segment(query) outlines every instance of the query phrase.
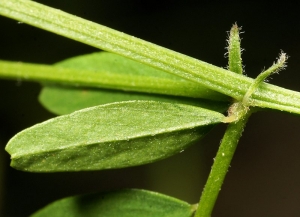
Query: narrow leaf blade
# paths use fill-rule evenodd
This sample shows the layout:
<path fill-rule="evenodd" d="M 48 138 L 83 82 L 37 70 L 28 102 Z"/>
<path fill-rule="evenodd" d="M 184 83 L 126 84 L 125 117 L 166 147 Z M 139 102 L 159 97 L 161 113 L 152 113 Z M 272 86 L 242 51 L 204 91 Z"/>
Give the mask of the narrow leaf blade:
<path fill-rule="evenodd" d="M 104 193 L 70 197 L 56 201 L 35 213 L 30 217 L 66 217 L 64 216 L 73 217 L 93 217 L 97 216 L 106 217 L 117 217 L 115 216 L 129 217 L 191 217 L 193 213 L 193 208 L 190 204 L 168 196 L 153 192 L 143 190 L 129 189 L 122 190 Z"/>
<path fill-rule="evenodd" d="M 39 96 L 39 100 L 44 107 L 55 114 L 62 115 L 71 113 L 84 108 L 116 102 L 138 100 L 158 101 L 165 102 L 169 102 L 185 104 L 198 106 L 204 108 L 211 110 L 217 111 L 221 113 L 225 112 L 229 108 L 228 102 L 223 102 L 201 99 L 197 98 L 181 97 L 153 94 L 142 93 L 123 91 L 102 89 L 75 88 L 63 86 L 52 86 L 48 85 L 43 88 Z"/>
<path fill-rule="evenodd" d="M 71 69 L 96 72 L 101 78 L 102 86 L 97 86 L 100 87 L 114 89 L 152 93 L 199 98 L 221 101 L 228 101 L 228 97 L 217 92 L 204 87 L 196 83 L 187 80 L 175 75 L 170 74 L 158 69 L 149 66 L 119 55 L 107 52 L 94 52 L 96 53 L 86 54 L 66 59 L 55 64 L 55 66 Z"/>
<path fill-rule="evenodd" d="M 103 87 L 112 88 L 116 90 L 106 89 L 86 88 L 80 87 L 76 88 L 68 86 L 50 85 L 45 85 L 40 94 L 39 99 L 43 106 L 49 110 L 57 114 L 67 114 L 77 110 L 97 105 L 121 101 L 134 100 L 151 100 L 189 104 L 223 112 L 227 109 L 228 97 L 212 91 L 197 84 L 148 66 L 118 55 L 106 52 L 95 52 L 97 53 L 88 54 L 74 57 L 58 62 L 55 66 L 72 69 L 95 72 L 102 76 Z M 127 92 L 133 88 L 137 91 L 142 92 Z M 118 90 L 119 88 L 128 90 L 126 91 Z M 109 85 L 115 85 L 112 87 Z M 136 89 L 138 87 L 141 89 Z"/>
<path fill-rule="evenodd" d="M 61 116 L 36 125 L 21 132 L 11 139 L 5 149 L 11 154 L 12 161 L 11 165 L 19 170 L 42 172 L 69 171 L 93 170 L 128 167 L 148 163 L 162 159 L 179 152 L 205 135 L 212 125 L 222 122 L 225 117 L 220 113 L 189 105 L 167 103 L 151 101 L 128 101 L 103 105 L 81 110 L 68 115 Z"/>

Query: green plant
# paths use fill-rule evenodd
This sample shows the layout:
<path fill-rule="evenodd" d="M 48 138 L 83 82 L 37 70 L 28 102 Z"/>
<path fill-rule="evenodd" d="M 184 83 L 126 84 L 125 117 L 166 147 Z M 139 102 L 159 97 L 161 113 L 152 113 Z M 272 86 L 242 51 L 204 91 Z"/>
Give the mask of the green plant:
<path fill-rule="evenodd" d="M 199 139 L 207 131 L 211 124 L 223 122 L 239 121 L 230 124 L 223 141 L 227 148 L 229 141 L 236 144 L 245 123 L 244 114 L 244 107 L 262 107 L 282 110 L 299 114 L 299 94 L 285 89 L 262 83 L 263 77 L 254 80 L 241 75 L 242 70 L 238 35 L 236 26 L 232 29 L 232 33 L 229 54 L 229 68 L 231 72 L 159 47 L 69 15 L 28 1 L 4 1 L 0 6 L 0 13 L 19 20 L 69 37 L 108 51 L 116 53 L 156 68 L 182 77 L 192 82 L 174 76 L 170 76 L 164 73 L 126 59 L 108 54 L 102 54 L 65 61 L 54 66 L 47 66 L 31 64 L 19 64 L 1 61 L 0 69 L 2 77 L 15 78 L 22 78 L 42 82 L 46 85 L 40 100 L 50 109 L 59 114 L 68 113 L 88 105 L 69 105 L 66 99 L 79 95 L 66 95 L 70 94 L 80 94 L 81 90 L 51 86 L 50 82 L 68 85 L 78 85 L 88 87 L 102 87 L 140 91 L 151 93 L 171 94 L 180 96 L 213 99 L 218 102 L 202 102 L 201 106 L 220 112 L 225 111 L 224 102 L 228 99 L 214 90 L 236 99 L 236 103 L 230 109 L 231 113 L 227 119 L 219 113 L 209 111 L 194 107 L 164 103 L 144 102 L 133 102 L 112 104 L 78 112 L 71 116 L 63 116 L 20 133 L 8 145 L 7 150 L 11 152 L 13 159 L 12 164 L 18 168 L 31 171 L 50 171 L 94 169 L 103 169 L 130 166 L 153 161 L 178 152 L 194 141 Z M 104 117 L 117 119 L 123 121 L 119 124 L 126 127 L 127 121 L 131 121 L 130 133 L 121 131 L 129 128 L 118 126 L 117 133 L 103 142 L 104 147 L 113 146 L 115 154 L 110 147 L 101 159 L 98 152 L 95 158 L 91 153 L 98 151 L 102 141 L 87 141 L 87 138 L 71 138 L 79 144 L 63 152 L 54 152 L 49 146 L 54 143 L 59 148 L 65 146 L 60 139 L 58 142 L 51 140 L 48 147 L 38 146 L 28 142 L 37 139 L 31 135 L 40 137 L 52 131 L 56 134 L 60 134 L 60 138 L 66 138 L 67 131 L 56 130 L 58 126 L 70 129 L 70 124 L 66 123 L 70 118 L 83 126 L 78 129 L 72 129 L 75 135 L 87 135 L 91 130 L 84 131 L 86 126 L 97 121 L 93 112 L 100 114 L 105 114 Z M 210 212 L 227 169 L 226 167 L 219 170 L 219 166 L 228 166 L 235 147 L 229 150 L 219 151 L 215 163 L 217 170 L 216 176 L 222 175 L 218 184 L 207 185 L 208 194 L 204 194 L 200 203 L 199 212 Z M 131 74 L 121 72 L 108 64 L 111 60 L 116 60 L 130 67 Z M 199 100 L 170 98 L 162 97 L 164 101 L 197 104 Z M 187 210 L 185 214 L 181 214 L 179 209 L 180 216 L 191 215 L 196 206 L 182 204 L 183 210 Z M 265 73 L 275 72 L 277 67 L 283 67 L 285 60 L 283 54 L 278 63 Z M 64 93 L 66 105 L 56 104 L 53 100 Z M 156 100 L 161 97 L 145 95 L 133 99 Z M 112 93 L 95 91 L 90 94 L 106 94 L 106 99 L 111 100 Z M 34 155 L 30 153 L 33 149 L 48 148 L 40 154 Z M 148 120 L 152 121 L 142 129 L 138 128 L 133 131 L 134 126 L 145 124 Z M 96 165 L 91 163 L 92 159 L 98 162 L 103 159 L 109 161 Z M 115 113 L 109 117 L 108 113 L 112 108 L 123 113 Z M 134 150 L 122 147 L 117 139 L 127 146 L 131 144 Z M 161 204 L 168 199 L 160 195 L 157 200 Z M 116 101 L 128 99 L 127 94 L 122 94 Z M 103 70 L 104 74 L 94 73 L 94 69 Z M 91 103 L 100 104 L 106 102 L 97 102 L 92 98 Z M 102 58 L 104 59 L 102 64 L 94 64 Z M 77 160 L 80 156 L 79 167 L 75 167 Z M 96 129 L 104 125 L 93 124 Z M 226 156 L 227 162 L 219 161 Z M 173 205 L 162 206 L 164 210 Z M 18 158 L 17 154 L 23 154 L 23 158 Z M 71 155 L 74 162 L 67 160 Z M 142 69 L 148 73 L 138 73 Z M 129 108 L 139 108 L 138 112 Z M 151 143 L 156 148 L 146 146 Z M 175 201 L 176 206 L 183 202 Z M 108 70 L 116 73 L 104 73 Z M 241 111 L 241 117 L 235 115 Z M 164 214 L 176 215 L 164 211 Z M 82 143 L 90 145 L 81 147 Z M 88 138 L 96 136 L 88 134 Z M 52 14 L 57 14 L 54 20 Z M 161 125 L 162 119 L 166 125 Z M 123 199 L 118 194 L 117 199 Z M 131 119 L 124 119 L 125 115 Z M 105 131 L 103 136 L 109 135 Z M 243 106 L 237 103 L 242 102 Z M 236 131 L 236 135 L 231 134 Z"/>

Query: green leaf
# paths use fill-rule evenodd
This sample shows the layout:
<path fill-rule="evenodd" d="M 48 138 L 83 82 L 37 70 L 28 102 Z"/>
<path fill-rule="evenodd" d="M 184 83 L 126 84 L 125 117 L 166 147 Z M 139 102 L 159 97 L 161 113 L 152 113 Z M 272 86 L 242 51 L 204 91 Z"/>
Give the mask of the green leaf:
<path fill-rule="evenodd" d="M 6 147 L 12 158 L 11 166 L 21 170 L 41 172 L 70 171 L 92 170 L 127 167 L 144 164 L 159 160 L 182 151 L 188 146 L 203 137 L 213 124 L 223 122 L 225 117 L 220 113 L 188 105 L 167 103 L 151 101 L 128 101 L 103 105 L 81 110 L 68 115 L 61 116 L 36 125 L 21 132 L 11 139 Z"/>
<path fill-rule="evenodd" d="M 68 114 L 77 110 L 99 105 L 110 103 L 123 101 L 140 100 L 144 100 L 157 101 L 178 103 L 185 104 L 193 105 L 212 110 L 217 111 L 221 113 L 225 112 L 229 106 L 227 102 L 221 102 L 201 99 L 195 98 L 181 97 L 177 96 L 178 97 L 163 95 L 151 94 L 132 92 L 114 90 L 98 89 L 90 89 L 76 88 L 61 86 L 45 86 L 42 90 L 39 96 L 39 100 L 44 107 L 50 111 L 54 113 L 59 115 Z"/>
<path fill-rule="evenodd" d="M 152 92 L 157 92 L 174 95 L 186 95 L 195 97 L 206 98 L 213 100 L 220 100 L 225 101 L 226 97 L 192 82 L 189 82 L 179 77 L 171 75 L 143 64 L 139 63 L 115 54 L 104 52 L 100 52 L 91 54 L 74 57 L 63 61 L 55 65 L 66 68 L 73 68 L 79 70 L 95 71 L 104 77 L 108 74 L 117 79 L 108 79 L 115 81 L 121 76 L 120 83 L 129 78 L 130 82 L 134 87 L 139 86 L 142 88 L 148 87 Z M 74 88 L 66 86 L 60 86 L 46 85 L 43 89 L 39 97 L 41 103 L 49 110 L 57 114 L 67 114 L 77 110 L 97 105 L 121 101 L 136 100 L 151 100 L 189 104 L 223 112 L 227 109 L 227 103 L 221 102 L 216 102 L 192 98 L 176 97 L 164 95 L 159 95 L 122 91 L 103 89 Z M 119 88 L 117 83 L 115 88 Z M 159 90 L 161 91 L 154 91 L 154 89 Z"/>
<path fill-rule="evenodd" d="M 173 97 L 166 95 L 158 95 L 142 93 L 104 89 L 95 89 L 79 87 L 75 88 L 70 86 L 46 85 L 43 89 L 39 97 L 41 103 L 49 110 L 57 114 L 65 114 L 73 112 L 77 110 L 93 106 L 120 101 L 135 100 L 151 100 L 180 103 L 195 105 L 214 110 L 216 107 L 218 111 L 223 112 L 227 109 L 228 105 L 224 101 L 228 100 L 228 97 L 202 87 L 202 86 L 173 75 L 164 72 L 115 54 L 104 52 L 89 54 L 75 57 L 65 60 L 56 64 L 56 66 L 71 69 L 96 72 L 101 75 L 104 87 L 109 84 L 116 85 L 110 88 L 118 89 L 122 89 L 126 86 L 125 83 L 135 88 L 140 87 L 139 91 L 153 92 L 172 95 L 196 97 L 196 98 Z M 210 101 L 198 99 L 203 98 L 210 99 Z M 212 102 L 212 100 L 218 100 L 218 102 Z M 106 79 L 108 75 L 110 79 Z M 126 89 L 131 89 L 127 87 Z"/>
<path fill-rule="evenodd" d="M 87 54 L 74 57 L 66 59 L 55 64 L 57 66 L 66 68 L 92 71 L 96 71 L 98 73 L 109 74 L 124 75 L 128 77 L 140 77 L 140 80 L 134 80 L 133 86 L 138 85 L 139 81 L 144 83 L 142 86 L 149 85 L 147 81 L 145 82 L 142 81 L 149 78 L 153 78 L 157 79 L 157 83 L 161 83 L 159 79 L 166 79 L 172 81 L 179 82 L 183 82 L 181 90 L 187 90 L 194 92 L 195 96 L 199 96 L 194 89 L 199 87 L 199 85 L 177 76 L 173 75 L 138 62 L 132 60 L 119 55 L 107 52 L 97 52 L 95 53 Z M 210 89 L 205 88 L 206 91 Z M 188 86 L 192 85 L 192 87 Z"/>
<path fill-rule="evenodd" d="M 98 52 L 96 53 L 88 54 L 70 58 L 55 64 L 55 66 L 71 69 L 96 72 L 100 77 L 103 84 L 100 87 L 123 90 L 132 90 L 140 92 L 155 93 L 179 96 L 184 96 L 198 98 L 202 98 L 221 101 L 228 101 L 229 98 L 221 94 L 204 87 L 200 85 L 177 76 L 165 72 L 127 58 L 112 53 L 104 52 Z"/>
<path fill-rule="evenodd" d="M 116 216 L 125 217 L 191 217 L 194 211 L 194 207 L 186 202 L 161 194 L 143 190 L 129 189 L 127 190 L 122 190 L 104 193 L 93 194 L 87 195 L 70 197 L 56 201 L 35 213 L 30 217 L 83 217 L 81 216 L 88 217 L 118 217 Z"/>

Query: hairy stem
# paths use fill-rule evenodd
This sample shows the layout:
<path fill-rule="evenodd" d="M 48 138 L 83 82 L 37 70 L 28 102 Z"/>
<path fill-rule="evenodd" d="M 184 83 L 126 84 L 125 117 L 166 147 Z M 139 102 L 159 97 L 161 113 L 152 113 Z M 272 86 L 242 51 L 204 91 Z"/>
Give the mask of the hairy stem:
<path fill-rule="evenodd" d="M 244 128 L 251 113 L 250 111 L 246 112 L 244 109 L 244 114 L 237 122 L 233 122 L 229 124 L 227 128 L 216 156 L 214 159 L 214 163 L 213 165 L 207 181 L 204 189 L 201 196 L 198 208 L 195 214 L 195 217 L 210 217 L 216 201 L 220 190 L 223 183 L 228 170 L 239 140 L 242 134 Z"/>
<path fill-rule="evenodd" d="M 238 74 L 243 74 L 242 60 L 241 55 L 242 51 L 240 45 L 241 44 L 240 41 L 241 40 L 239 36 L 239 26 L 238 28 L 237 24 L 234 24 L 231 29 L 229 35 L 229 37 L 227 41 L 228 43 L 228 48 L 227 46 L 228 52 L 228 68 L 229 70 Z"/>
<path fill-rule="evenodd" d="M 259 74 L 257 78 L 255 80 L 251 85 L 243 98 L 242 102 L 243 102 L 244 105 L 251 105 L 251 102 L 249 102 L 250 97 L 258 87 L 266 78 L 272 74 L 277 73 L 281 70 L 285 68 L 286 66 L 287 55 L 286 54 L 282 52 L 279 57 L 276 63 L 271 66 L 271 67 Z"/>

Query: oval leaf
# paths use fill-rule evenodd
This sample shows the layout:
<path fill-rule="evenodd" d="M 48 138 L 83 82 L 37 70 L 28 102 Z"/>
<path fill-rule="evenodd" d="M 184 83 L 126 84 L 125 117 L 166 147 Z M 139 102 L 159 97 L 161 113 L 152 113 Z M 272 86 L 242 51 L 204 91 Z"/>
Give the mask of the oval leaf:
<path fill-rule="evenodd" d="M 70 197 L 56 201 L 35 213 L 30 217 L 65 217 L 66 215 L 69 217 L 93 217 L 97 216 L 102 217 L 114 217 L 118 216 L 127 217 L 191 217 L 194 211 L 194 207 L 191 205 L 183 201 L 164 195 L 149 191 L 132 189 L 124 190 L 80 196 Z"/>
<path fill-rule="evenodd" d="M 229 106 L 228 102 L 224 102 L 201 99 L 197 98 L 193 98 L 152 94 L 132 92 L 114 90 L 102 89 L 96 89 L 78 88 L 63 86 L 49 86 L 44 87 L 41 92 L 39 96 L 39 100 L 43 106 L 52 112 L 59 115 L 68 114 L 76 111 L 82 109 L 90 107 L 109 103 L 125 101 L 138 100 L 147 100 L 178 103 L 193 105 L 216 111 L 222 113 L 227 110 Z"/>
<path fill-rule="evenodd" d="M 180 104 L 175 104 L 152 101 L 128 101 L 103 105 L 77 111 L 71 114 L 58 117 L 36 125 L 21 132 L 11 139 L 6 147 L 12 158 L 11 166 L 26 171 L 40 171 L 47 172 L 92 170 L 128 167 L 152 162 L 169 156 L 177 153 L 184 149 L 189 145 L 202 137 L 211 127 L 210 125 L 222 122 L 224 118 L 223 114 L 198 107 Z"/>

